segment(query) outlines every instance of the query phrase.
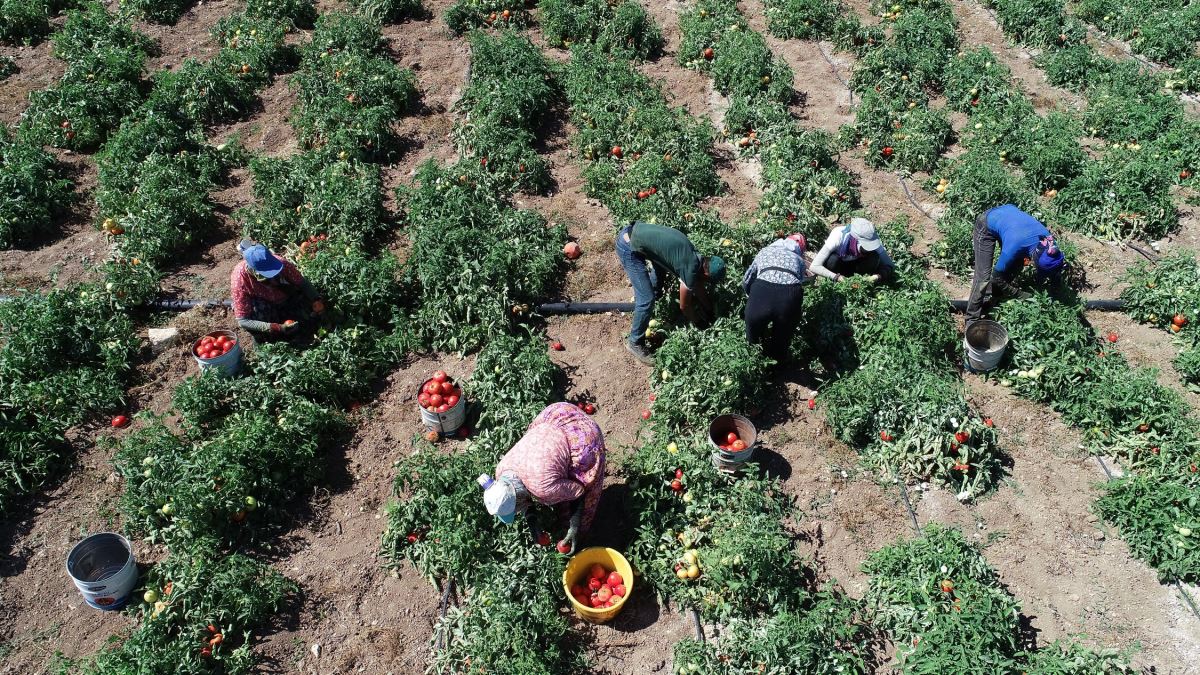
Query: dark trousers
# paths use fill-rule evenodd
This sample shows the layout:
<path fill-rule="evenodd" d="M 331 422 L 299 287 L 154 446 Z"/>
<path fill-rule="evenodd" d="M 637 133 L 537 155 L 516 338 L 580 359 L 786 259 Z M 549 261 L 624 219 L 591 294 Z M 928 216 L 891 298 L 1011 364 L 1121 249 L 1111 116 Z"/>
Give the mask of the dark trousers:
<path fill-rule="evenodd" d="M 994 275 L 993 269 L 996 246 L 999 241 L 995 234 L 987 228 L 987 210 L 976 218 L 972 238 L 974 253 L 974 261 L 973 280 L 968 302 L 965 321 L 968 325 L 982 318 L 983 312 L 992 300 L 994 291 L 998 290 L 1013 297 L 1021 291 L 1002 275 Z"/>
<path fill-rule="evenodd" d="M 803 289 L 801 284 L 778 284 L 755 279 L 749 288 L 745 316 L 747 339 L 751 344 L 762 344 L 766 355 L 779 362 L 785 362 L 788 356 L 790 344 L 802 317 Z"/>
<path fill-rule="evenodd" d="M 882 265 L 880 257 L 877 252 L 864 252 L 854 261 L 844 261 L 832 255 L 827 259 L 826 266 L 830 271 L 846 276 L 879 274 L 882 279 L 886 280 L 890 278 L 895 270 L 891 267 Z"/>

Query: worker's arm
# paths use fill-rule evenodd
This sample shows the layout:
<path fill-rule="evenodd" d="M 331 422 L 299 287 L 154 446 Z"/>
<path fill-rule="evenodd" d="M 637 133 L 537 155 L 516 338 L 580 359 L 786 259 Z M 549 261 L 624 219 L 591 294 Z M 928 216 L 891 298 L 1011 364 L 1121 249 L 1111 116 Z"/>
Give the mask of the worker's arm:
<path fill-rule="evenodd" d="M 574 554 L 576 551 L 584 508 L 585 499 L 581 496 L 572 503 L 568 529 L 564 539 L 570 546 L 570 554 Z"/>
<path fill-rule="evenodd" d="M 827 278 L 836 281 L 840 279 L 839 275 L 826 267 L 826 263 L 830 255 L 832 255 L 840 240 L 840 236 L 835 232 L 829 236 L 821 249 L 817 252 L 812 261 L 810 268 L 813 274 Z"/>
<path fill-rule="evenodd" d="M 881 279 L 886 280 L 893 276 L 896 266 L 894 261 L 887 252 L 885 247 L 881 246 L 877 252 L 879 256 L 879 268 L 876 275 Z"/>
<path fill-rule="evenodd" d="M 708 322 L 712 316 L 712 306 L 703 281 L 700 281 L 695 289 L 688 288 L 685 284 L 680 283 L 679 299 L 681 311 L 690 323 L 697 325 L 702 325 Z"/>
<path fill-rule="evenodd" d="M 282 324 L 260 321 L 247 318 L 238 318 L 238 326 L 245 330 L 256 333 L 283 333 L 290 332 L 288 327 Z"/>

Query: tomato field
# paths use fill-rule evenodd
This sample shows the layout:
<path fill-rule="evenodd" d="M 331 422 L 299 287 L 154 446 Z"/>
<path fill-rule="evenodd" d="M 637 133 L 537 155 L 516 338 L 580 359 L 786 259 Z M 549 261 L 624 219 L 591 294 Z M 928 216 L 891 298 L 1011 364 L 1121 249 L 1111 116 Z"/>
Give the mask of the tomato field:
<path fill-rule="evenodd" d="M 1184 1 L 1032 0 L 350 0 L 0 0 L 0 636 L 0 673 L 954 673 L 1200 673 L 1200 192 L 1200 59 L 1195 8 Z M 607 474 L 596 522 L 579 544 L 620 550 L 633 574 L 597 564 L 564 581 L 570 548 L 554 508 L 537 508 L 507 527 L 486 512 L 478 485 L 548 404 L 567 400 L 596 421 L 607 438 Z M 775 363 L 745 337 L 743 273 L 763 245 L 800 231 L 813 249 L 852 215 L 874 220 L 896 268 L 893 280 L 811 284 L 788 363 Z M 963 366 L 962 318 L 953 308 L 971 286 L 975 217 L 1006 202 L 1038 215 L 1055 233 L 1069 264 L 1060 284 L 1019 275 L 1026 294 L 992 311 L 1012 341 L 998 369 L 978 374 Z M 624 351 L 629 313 L 551 314 L 544 302 L 625 303 L 632 298 L 612 241 L 631 219 L 672 226 L 728 265 L 711 325 L 687 326 L 673 291 L 656 301 L 648 335 L 656 363 L 643 367 Z M 226 299 L 240 239 L 253 238 L 294 263 L 328 303 L 302 339 L 256 344 L 219 302 L 174 312 L 159 299 Z M 90 533 L 124 533 L 140 566 L 134 592 L 120 612 L 88 608 L 63 569 L 68 550 Z M 714 451 L 744 452 L 747 436 L 708 437 L 709 422 L 725 412 L 748 416 L 761 444 L 745 470 L 732 476 L 714 466 Z M 196 366 L 240 351 L 245 362 L 235 378 Z M 580 621 L 572 605 L 620 612 L 603 626 Z M 442 436 L 421 423 L 465 412 L 465 425 Z"/>

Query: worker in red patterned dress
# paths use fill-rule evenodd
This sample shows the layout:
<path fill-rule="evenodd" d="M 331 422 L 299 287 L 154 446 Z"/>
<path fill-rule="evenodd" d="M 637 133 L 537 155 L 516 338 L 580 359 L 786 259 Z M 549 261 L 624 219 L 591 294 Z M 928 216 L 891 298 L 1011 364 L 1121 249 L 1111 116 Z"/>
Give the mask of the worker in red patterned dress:
<path fill-rule="evenodd" d="M 231 293 L 233 309 L 239 325 L 258 339 L 289 336 L 310 326 L 305 325 L 313 316 L 321 314 L 325 307 L 316 290 L 292 263 L 275 256 L 264 245 L 243 239 L 238 248 L 244 258 L 234 269 L 231 275 Z"/>
<path fill-rule="evenodd" d="M 484 502 L 488 511 L 505 523 L 512 523 L 517 514 L 526 512 L 532 502 L 548 506 L 559 505 L 561 511 L 569 511 L 569 527 L 564 540 L 575 553 L 579 536 L 588 531 L 596 514 L 605 475 L 606 450 L 601 429 L 589 416 L 570 403 L 560 402 L 548 406 L 534 420 L 523 437 L 501 460 L 497 467 L 495 481 L 486 475 L 480 477 L 480 484 L 484 489 Z M 543 534 L 532 525 L 535 541 Z"/>

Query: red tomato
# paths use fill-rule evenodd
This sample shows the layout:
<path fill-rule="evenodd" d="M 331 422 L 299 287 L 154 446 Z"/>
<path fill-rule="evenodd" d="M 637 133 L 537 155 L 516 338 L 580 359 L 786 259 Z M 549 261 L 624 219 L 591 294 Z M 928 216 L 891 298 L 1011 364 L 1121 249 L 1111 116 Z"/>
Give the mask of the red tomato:
<path fill-rule="evenodd" d="M 612 596 L 612 590 L 607 586 L 601 586 L 596 593 L 596 597 L 603 602 L 606 602 L 610 600 Z"/>
<path fill-rule="evenodd" d="M 601 584 L 608 574 L 608 571 L 601 565 L 597 563 L 591 566 L 589 574 L 589 578 L 599 580 Z"/>
<path fill-rule="evenodd" d="M 415 533 L 411 533 L 407 535 L 406 539 L 409 544 L 416 544 L 419 539 Z"/>
<path fill-rule="evenodd" d="M 957 443 L 961 444 L 966 442 L 969 438 L 969 433 L 964 431 L 960 431 L 955 433 L 955 439 Z"/>
<path fill-rule="evenodd" d="M 419 405 L 424 408 L 430 405 L 429 399 L 429 395 L 423 392 L 419 394 L 418 399 Z"/>
<path fill-rule="evenodd" d="M 549 546 L 551 543 L 551 537 L 547 532 L 543 531 L 544 532 L 540 532 L 537 538 L 537 543 L 542 546 Z"/>
<path fill-rule="evenodd" d="M 588 593 L 587 589 L 583 586 L 579 584 L 576 584 L 571 587 L 571 592 L 573 596 L 585 595 Z"/>
<path fill-rule="evenodd" d="M 993 422 L 992 418 L 989 417 L 984 419 L 984 425 L 990 428 L 994 426 L 994 422 Z"/>
<path fill-rule="evenodd" d="M 671 481 L 670 486 L 673 491 L 678 492 L 682 491 L 683 488 L 682 483 L 679 479 L 674 479 L 676 480 Z"/>
<path fill-rule="evenodd" d="M 738 435 L 733 432 L 727 433 L 726 442 L 728 444 L 732 444 L 739 439 Z"/>
<path fill-rule="evenodd" d="M 645 420 L 649 420 L 651 417 L 651 411 L 649 410 L 643 410 L 641 414 L 642 419 Z"/>
<path fill-rule="evenodd" d="M 596 596 L 590 597 L 590 603 L 593 608 L 600 608 L 604 606 L 605 602 L 601 600 Z"/>
<path fill-rule="evenodd" d="M 624 584 L 618 584 L 613 590 L 613 595 L 620 597 L 625 597 L 627 590 Z"/>
<path fill-rule="evenodd" d="M 429 396 L 429 401 L 430 405 L 434 407 L 438 407 L 443 404 L 444 400 L 443 396 L 439 393 L 434 393 Z"/>
<path fill-rule="evenodd" d="M 744 451 L 747 447 L 744 441 L 739 439 L 732 442 L 731 446 L 734 451 Z"/>
<path fill-rule="evenodd" d="M 587 403 L 583 405 L 583 410 L 586 414 L 591 415 L 595 413 L 596 407 L 591 403 Z"/>
<path fill-rule="evenodd" d="M 442 414 L 448 412 L 449 408 L 444 402 L 442 405 L 437 406 L 435 412 Z"/>
<path fill-rule="evenodd" d="M 448 381 L 444 381 L 440 383 L 440 393 L 444 396 L 451 394 L 455 390 L 454 384 Z"/>
<path fill-rule="evenodd" d="M 892 147 L 887 146 L 882 149 L 882 154 L 886 157 L 891 157 L 894 151 Z"/>
<path fill-rule="evenodd" d="M 438 370 L 433 373 L 432 377 L 432 381 L 439 383 L 444 382 L 448 379 L 447 375 L 444 371 Z"/>
<path fill-rule="evenodd" d="M 211 336 L 203 336 L 205 337 L 201 338 L 200 343 L 202 345 L 214 342 L 214 338 Z"/>
<path fill-rule="evenodd" d="M 678 479 L 682 479 L 684 475 L 683 471 L 682 470 L 677 468 L 675 472 L 675 478 Z"/>
<path fill-rule="evenodd" d="M 457 404 L 459 400 L 459 396 L 451 394 L 444 398 L 445 405 L 452 408 Z"/>
<path fill-rule="evenodd" d="M 111 424 L 113 428 L 122 428 L 129 425 L 129 420 L 127 416 L 123 415 L 118 415 L 112 418 Z"/>
<path fill-rule="evenodd" d="M 816 401 L 815 403 L 815 398 L 813 399 L 809 399 L 808 404 L 808 409 L 811 410 L 815 409 Z"/>
<path fill-rule="evenodd" d="M 551 343 L 551 348 L 555 351 L 563 351 L 564 347 L 561 342 L 555 341 Z"/>
<path fill-rule="evenodd" d="M 1110 331 L 1106 336 L 1109 343 L 1116 343 L 1119 339 L 1119 335 L 1115 332 Z"/>
<path fill-rule="evenodd" d="M 558 542 L 557 547 L 558 552 L 562 554 L 567 554 L 570 552 L 571 548 L 570 544 L 564 540 Z"/>
<path fill-rule="evenodd" d="M 224 344 L 232 341 L 230 337 L 226 335 L 221 335 L 216 338 L 216 342 Z"/>
<path fill-rule="evenodd" d="M 623 579 L 619 573 L 614 571 L 608 575 L 607 580 L 607 586 L 614 587 L 623 584 Z"/>
<path fill-rule="evenodd" d="M 588 587 L 590 591 L 594 592 L 598 590 L 602 585 L 600 579 L 596 578 L 590 578 L 588 581 Z"/>

